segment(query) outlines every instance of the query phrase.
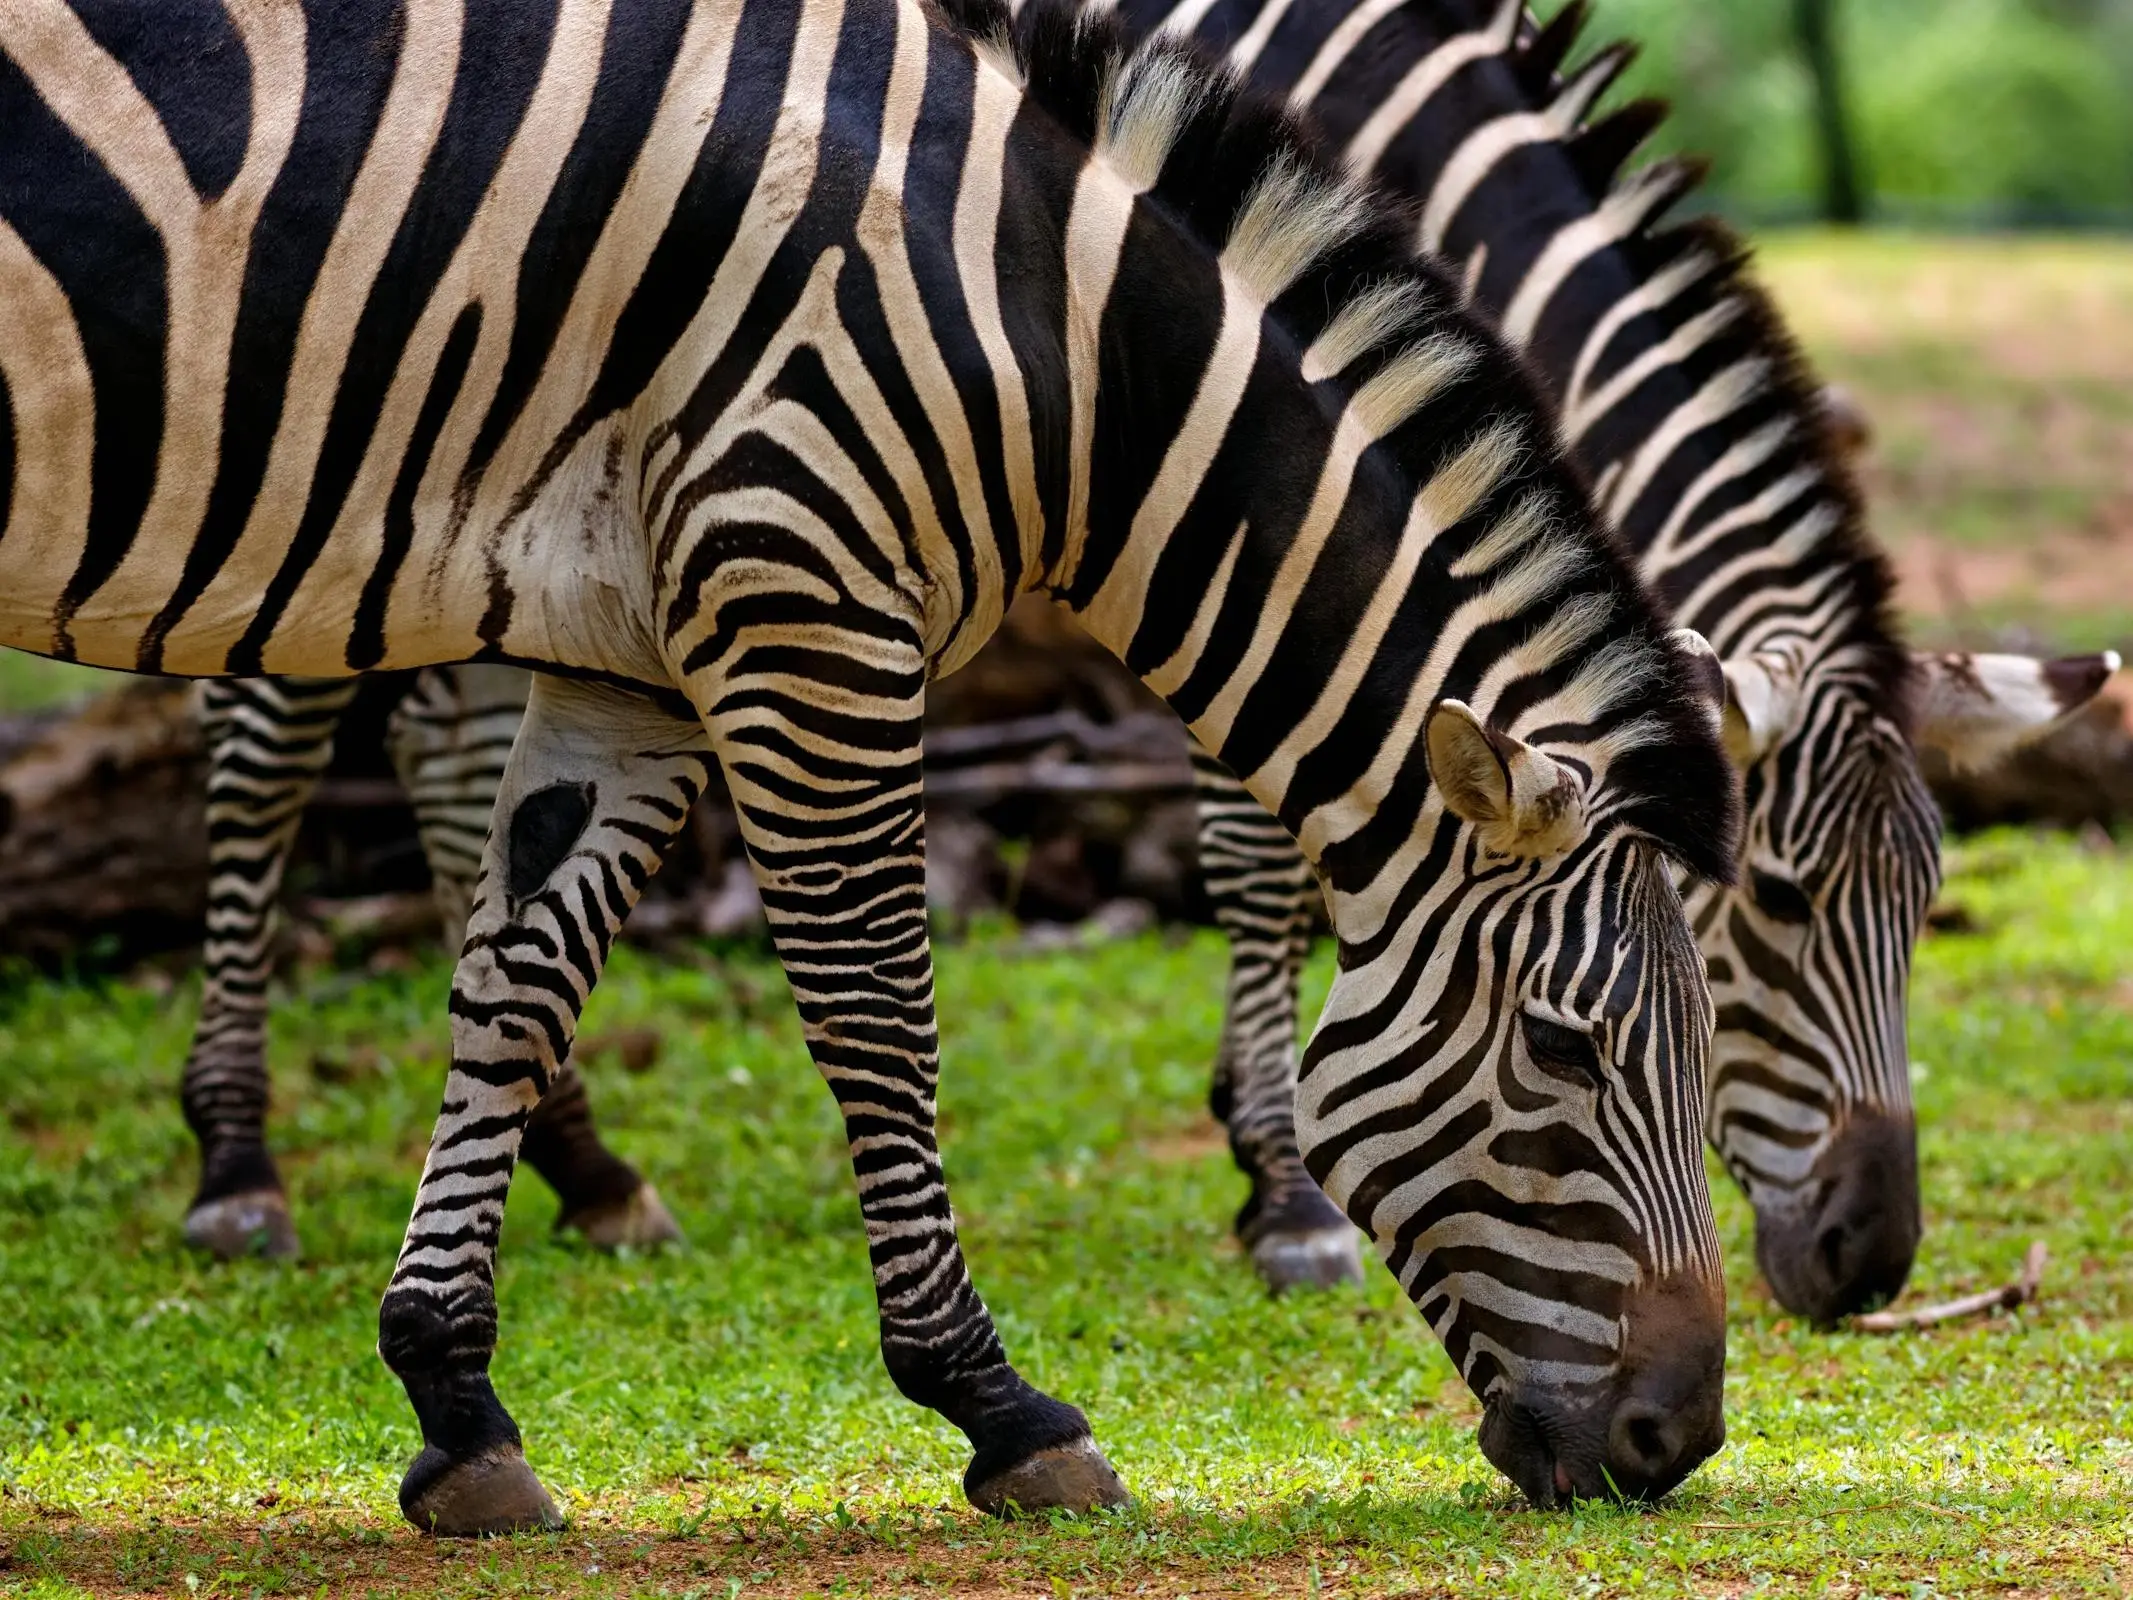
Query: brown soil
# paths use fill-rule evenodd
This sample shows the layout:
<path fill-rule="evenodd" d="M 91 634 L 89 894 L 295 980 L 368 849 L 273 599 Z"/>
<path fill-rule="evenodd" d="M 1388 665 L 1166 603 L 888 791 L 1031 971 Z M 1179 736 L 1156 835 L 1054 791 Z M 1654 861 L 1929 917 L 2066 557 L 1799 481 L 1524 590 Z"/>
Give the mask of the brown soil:
<path fill-rule="evenodd" d="M 121 1529 L 104 1523 L 54 1526 L 48 1534 L 0 1543 L 0 1589 L 11 1578 L 58 1578 L 96 1596 L 290 1593 L 333 1597 L 663 1593 L 723 1600 L 734 1591 L 775 1600 L 825 1594 L 878 1595 L 944 1593 L 975 1600 L 1123 1593 L 1212 1596 L 1299 1595 L 1309 1590 L 1313 1559 L 1304 1555 L 1223 1569 L 1192 1561 L 1135 1563 L 1098 1574 L 1074 1572 L 1073 1547 L 1037 1530 L 1052 1559 L 1033 1563 L 1004 1530 L 954 1528 L 887 1541 L 870 1533 L 794 1535 L 779 1543 L 754 1530 L 703 1530 L 691 1536 L 591 1531 L 493 1541 L 433 1541 L 409 1530 L 343 1523 L 327 1527 L 159 1526 Z M 1034 1569 L 1055 1564 L 1072 1576 L 1053 1577 Z M 1339 1562 L 1336 1553 L 1316 1558 L 1322 1570 Z"/>

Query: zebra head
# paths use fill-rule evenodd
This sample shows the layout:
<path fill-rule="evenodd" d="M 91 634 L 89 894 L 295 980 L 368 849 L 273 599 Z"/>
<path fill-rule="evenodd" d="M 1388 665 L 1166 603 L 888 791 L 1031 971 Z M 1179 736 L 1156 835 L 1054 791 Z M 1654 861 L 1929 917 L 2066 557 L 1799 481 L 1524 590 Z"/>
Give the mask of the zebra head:
<path fill-rule="evenodd" d="M 1987 764 L 2093 698 L 2117 661 L 2105 655 L 2046 663 L 2019 656 L 1941 655 L 1915 659 L 1903 685 L 1841 651 L 1814 658 L 1786 643 L 1727 660 L 1726 743 L 1744 771 L 1744 856 L 1737 884 L 1692 890 L 1690 911 L 1708 958 L 1716 1013 L 1708 1137 L 1755 1207 L 1757 1263 L 1787 1309 L 1826 1323 L 1894 1296 L 1906 1279 L 1920 1235 L 1920 1204 L 1905 1020 L 1911 952 L 1939 883 L 1940 820 L 1919 766 L 1919 749 L 1934 748 L 1959 767 Z"/>
<path fill-rule="evenodd" d="M 1436 703 L 1425 730 L 1430 786 L 1403 849 L 1413 870 L 1364 875 L 1333 846 L 1321 861 L 1341 950 L 1340 970 L 1303 1063 L 1296 1101 L 1300 1145 L 1312 1174 L 1375 1244 L 1485 1407 L 1479 1440 L 1486 1456 L 1541 1506 L 1588 1496 L 1658 1496 L 1723 1443 L 1724 1289 L 1701 1152 L 1704 1068 L 1713 1016 L 1702 963 L 1668 867 L 1669 852 L 1701 871 L 1725 872 L 1732 802 L 1723 770 L 1653 772 L 1650 718 L 1595 736 L 1559 703 L 1529 694 L 1499 699 L 1496 712 L 1523 736 L 1450 699 Z M 1695 785 L 1705 836 L 1686 845 L 1657 818 L 1652 793 L 1671 780 Z M 1705 653 L 1705 706 L 1717 709 L 1717 662 Z"/>

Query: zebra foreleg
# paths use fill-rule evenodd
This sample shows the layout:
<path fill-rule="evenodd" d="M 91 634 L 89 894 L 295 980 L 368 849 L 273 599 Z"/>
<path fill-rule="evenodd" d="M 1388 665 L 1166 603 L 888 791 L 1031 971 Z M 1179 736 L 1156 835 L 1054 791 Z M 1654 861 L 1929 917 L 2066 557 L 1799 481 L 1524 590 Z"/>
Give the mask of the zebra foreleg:
<path fill-rule="evenodd" d="M 1231 961 L 1223 1032 L 1210 1095 L 1210 1109 L 1227 1127 L 1233 1158 L 1252 1186 L 1234 1226 L 1261 1277 L 1275 1291 L 1362 1279 L 1357 1230 L 1310 1177 L 1299 1154 L 1294 1118 L 1300 973 L 1310 937 L 1310 897 L 1318 892 L 1307 864 L 1292 839 L 1224 767 L 1195 746 L 1193 756 L 1202 878 L 1217 920 L 1229 941 Z"/>
<path fill-rule="evenodd" d="M 387 731 L 388 750 L 414 810 L 446 940 L 455 946 L 463 939 L 496 793 L 526 705 L 532 675 L 516 667 L 476 664 L 425 669 L 393 712 Z M 562 1201 L 555 1228 L 578 1233 L 596 1248 L 647 1247 L 682 1241 L 680 1229 L 657 1194 L 633 1166 L 606 1146 L 596 1128 L 588 1092 L 575 1066 L 566 1059 L 527 1125 L 521 1154 Z"/>
<path fill-rule="evenodd" d="M 265 678 L 202 683 L 195 693 L 210 758 L 208 905 L 201 1009 L 181 1085 L 182 1110 L 201 1148 L 201 1180 L 183 1226 L 186 1242 L 224 1259 L 252 1254 L 291 1260 L 299 1254 L 298 1236 L 266 1138 L 269 1085 L 265 1054 L 273 916 L 288 857 L 306 805 L 331 758 L 339 720 L 356 693 L 355 682 Z"/>
<path fill-rule="evenodd" d="M 379 1352 L 407 1389 L 425 1440 L 401 1487 L 401 1510 L 417 1528 L 443 1535 L 472 1535 L 560 1525 L 556 1508 L 524 1460 L 518 1429 L 493 1392 L 487 1370 L 498 1334 L 493 1271 L 506 1194 L 528 1121 L 561 1070 L 583 1008 L 621 924 L 701 793 L 710 756 L 702 728 L 635 695 L 602 686 L 539 679 L 499 790 L 451 1001 L 453 1064 L 402 1252 L 380 1310 Z"/>
<path fill-rule="evenodd" d="M 773 691 L 755 685 L 727 696 L 710 720 L 761 891 L 770 930 L 794 996 L 810 1052 L 837 1100 L 845 1125 L 877 1289 L 883 1359 L 900 1392 L 956 1424 L 974 1448 L 963 1486 L 972 1504 L 995 1515 L 1060 1507 L 1079 1511 L 1125 1503 L 1126 1491 L 1094 1442 L 1083 1413 L 1029 1385 L 1012 1367 L 961 1251 L 936 1141 L 937 1033 L 924 875 L 920 700 L 922 662 L 915 639 L 865 674 L 875 684 L 909 688 L 897 697 L 781 678 Z"/>

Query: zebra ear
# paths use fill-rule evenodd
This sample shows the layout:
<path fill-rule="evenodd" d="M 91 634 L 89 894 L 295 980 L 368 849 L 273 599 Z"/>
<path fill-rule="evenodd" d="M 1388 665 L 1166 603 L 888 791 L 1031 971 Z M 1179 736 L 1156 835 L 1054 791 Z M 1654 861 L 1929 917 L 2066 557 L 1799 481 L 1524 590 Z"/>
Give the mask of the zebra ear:
<path fill-rule="evenodd" d="M 1722 662 L 1725 693 L 1720 729 L 1724 746 L 1736 765 L 1747 769 L 1774 747 L 1789 730 L 1798 711 L 1799 681 L 1797 666 L 1789 656 L 1775 652 L 1758 652 Z"/>
<path fill-rule="evenodd" d="M 1483 845 L 1497 854 L 1540 859 L 1568 852 L 1584 840 L 1589 826 L 1583 785 L 1573 770 L 1511 735 L 1489 727 L 1465 703 L 1447 697 L 1432 709 L 1425 729 L 1430 772 L 1452 813 L 1475 826 Z"/>
<path fill-rule="evenodd" d="M 2116 651 L 2047 661 L 2024 655 L 1957 653 L 1914 656 L 1917 692 L 1916 743 L 1940 750 L 1958 768 L 1978 768 L 2004 757 L 2091 702 L 2121 662 Z"/>

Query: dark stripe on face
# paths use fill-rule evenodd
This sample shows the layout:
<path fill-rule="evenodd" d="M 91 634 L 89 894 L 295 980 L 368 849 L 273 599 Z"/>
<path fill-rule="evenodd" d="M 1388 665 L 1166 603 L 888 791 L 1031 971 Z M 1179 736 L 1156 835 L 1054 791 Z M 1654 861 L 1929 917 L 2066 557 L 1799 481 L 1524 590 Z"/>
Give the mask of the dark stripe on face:
<path fill-rule="evenodd" d="M 486 194 L 499 162 L 516 136 L 548 55 L 556 13 L 555 0 L 467 0 L 458 72 L 442 127 L 353 336 L 305 510 L 280 569 L 266 587 L 256 618 L 228 657 L 232 673 L 258 673 L 265 647 L 293 596 L 315 563 L 345 503 L 371 439 L 405 347 Z"/>
<path fill-rule="evenodd" d="M 69 298 L 95 396 L 94 474 L 85 548 L 57 606 L 55 655 L 72 659 L 71 618 L 119 566 L 137 533 L 152 490 L 164 425 L 163 355 L 168 313 L 163 243 L 127 193 L 47 107 L 14 61 L 0 59 L 0 216 L 4 216 Z"/>
<path fill-rule="evenodd" d="M 216 475 L 199 535 L 192 543 L 169 602 L 146 629 L 141 656 L 144 671 L 160 667 L 164 640 L 229 560 L 259 492 L 281 418 L 300 325 L 319 267 L 345 214 L 347 199 L 380 119 L 395 73 L 405 15 L 395 0 L 347 0 L 307 19 L 305 99 L 288 156 L 264 204 L 248 260 L 232 343 L 230 372 L 245 375 L 226 389 Z"/>

